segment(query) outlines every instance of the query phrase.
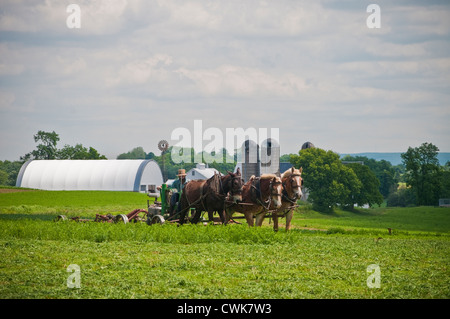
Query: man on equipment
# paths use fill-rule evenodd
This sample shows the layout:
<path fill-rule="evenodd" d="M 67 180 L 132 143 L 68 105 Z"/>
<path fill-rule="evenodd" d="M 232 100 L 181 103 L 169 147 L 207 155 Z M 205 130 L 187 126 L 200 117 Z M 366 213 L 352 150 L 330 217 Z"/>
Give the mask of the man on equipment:
<path fill-rule="evenodd" d="M 173 216 L 175 207 L 179 201 L 181 193 L 183 189 L 186 184 L 186 176 L 185 169 L 179 169 L 177 175 L 178 179 L 173 182 L 171 186 L 172 189 L 176 189 L 176 192 L 173 193 L 171 197 L 170 202 L 169 212 L 170 216 Z M 177 211 L 181 210 L 180 209 L 179 204 L 178 207 Z"/>

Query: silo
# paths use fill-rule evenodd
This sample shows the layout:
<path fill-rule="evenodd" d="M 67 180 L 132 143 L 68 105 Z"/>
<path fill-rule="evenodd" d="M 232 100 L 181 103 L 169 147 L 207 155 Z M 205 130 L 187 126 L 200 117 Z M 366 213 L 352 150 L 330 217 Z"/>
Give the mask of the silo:
<path fill-rule="evenodd" d="M 248 181 L 252 175 L 256 176 L 260 176 L 260 165 L 259 148 L 258 144 L 251 140 L 246 140 L 242 145 L 241 149 L 242 163 L 242 170 L 241 174 L 244 181 Z"/>
<path fill-rule="evenodd" d="M 301 150 L 311 148 L 315 148 L 314 144 L 310 142 L 306 142 L 302 145 Z"/>
<path fill-rule="evenodd" d="M 272 138 L 268 138 L 262 142 L 261 147 L 261 171 L 260 169 L 261 174 L 275 174 L 280 175 L 280 148 L 279 144 L 277 140 Z"/>

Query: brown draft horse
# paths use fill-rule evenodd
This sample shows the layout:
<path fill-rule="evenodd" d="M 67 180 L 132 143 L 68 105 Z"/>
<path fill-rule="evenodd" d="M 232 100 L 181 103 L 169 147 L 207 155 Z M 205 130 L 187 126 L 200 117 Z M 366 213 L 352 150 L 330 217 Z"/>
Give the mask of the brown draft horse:
<path fill-rule="evenodd" d="M 256 225 L 261 226 L 266 212 L 281 207 L 282 201 L 282 183 L 280 178 L 273 174 L 265 174 L 260 177 L 256 177 L 252 176 L 249 180 L 242 188 L 242 203 L 232 204 L 226 208 L 227 214 L 227 220 L 231 218 L 234 212 L 239 212 L 244 214 L 249 226 L 255 225 L 253 219 L 256 215 Z"/>
<path fill-rule="evenodd" d="M 303 180 L 301 176 L 302 172 L 302 168 L 298 169 L 292 167 L 284 172 L 281 176 L 283 190 L 282 193 L 282 202 L 281 207 L 271 214 L 274 222 L 274 230 L 277 231 L 278 229 L 278 217 L 286 216 L 286 229 L 287 231 L 291 229 L 291 221 L 293 216 L 295 205 L 297 204 L 297 200 L 301 199 L 302 194 L 302 190 Z"/>
<path fill-rule="evenodd" d="M 213 221 L 213 212 L 218 212 L 220 219 L 223 224 L 227 222 L 224 215 L 225 203 L 228 195 L 231 195 L 232 200 L 235 202 L 242 200 L 242 196 L 241 195 L 243 183 L 239 167 L 235 174 L 228 171 L 228 175 L 220 175 L 216 174 L 207 180 L 192 180 L 187 183 L 184 188 L 181 195 L 180 202 L 181 207 L 180 224 L 185 222 L 186 215 L 191 208 L 195 208 L 195 213 L 191 221 L 193 223 L 198 223 L 202 211 L 207 211 L 208 213 L 209 221 Z"/>

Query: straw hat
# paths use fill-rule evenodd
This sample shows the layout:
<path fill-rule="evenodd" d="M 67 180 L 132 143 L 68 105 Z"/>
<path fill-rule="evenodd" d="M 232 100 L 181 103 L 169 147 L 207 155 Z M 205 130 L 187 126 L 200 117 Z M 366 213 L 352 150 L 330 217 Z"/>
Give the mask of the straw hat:
<path fill-rule="evenodd" d="M 179 177 L 182 176 L 186 176 L 186 174 L 185 169 L 179 169 L 178 172 L 177 176 Z"/>

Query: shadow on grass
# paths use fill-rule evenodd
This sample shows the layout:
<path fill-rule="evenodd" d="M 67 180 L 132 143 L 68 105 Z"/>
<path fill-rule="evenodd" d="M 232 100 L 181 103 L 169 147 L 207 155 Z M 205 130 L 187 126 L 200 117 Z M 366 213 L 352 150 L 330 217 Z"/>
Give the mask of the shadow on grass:
<path fill-rule="evenodd" d="M 53 214 L 34 214 L 36 215 L 30 214 L 0 214 L 0 220 L 36 220 L 49 221 L 53 221 L 57 215 Z"/>

